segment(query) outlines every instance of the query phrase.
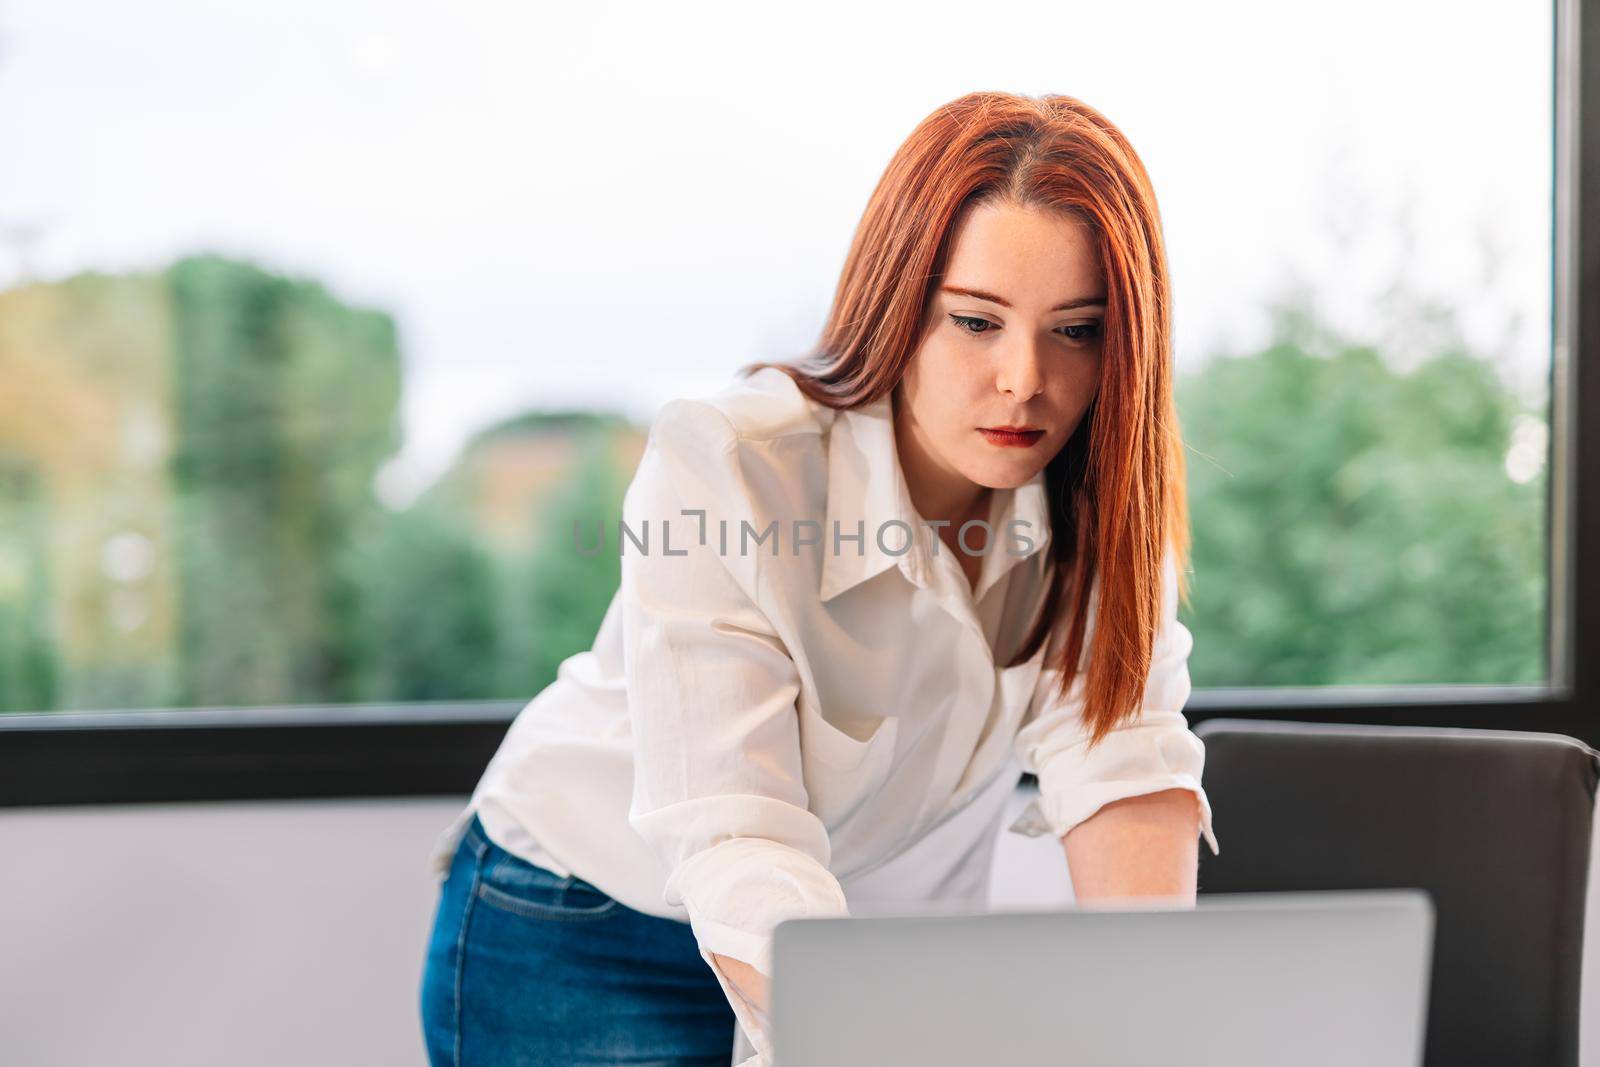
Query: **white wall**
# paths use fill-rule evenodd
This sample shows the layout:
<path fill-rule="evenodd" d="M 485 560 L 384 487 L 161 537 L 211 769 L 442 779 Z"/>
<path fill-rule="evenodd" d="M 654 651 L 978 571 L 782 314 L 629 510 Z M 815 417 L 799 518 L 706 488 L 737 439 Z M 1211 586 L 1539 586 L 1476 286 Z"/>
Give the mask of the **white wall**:
<path fill-rule="evenodd" d="M 281 1064 L 418 1065 L 425 1063 L 414 1003 L 434 890 L 425 871 L 425 852 L 455 806 L 445 801 L 241 803 L 11 810 L 0 813 L 0 850 L 7 858 L 0 893 L 0 1062 L 31 1067 L 87 1067 L 94 1064 L 233 1065 Z"/>
<path fill-rule="evenodd" d="M 0 823 L 0 1064 L 39 1067 L 159 1063 L 165 1067 L 280 1067 L 284 1064 L 401 1067 L 426 1067 L 417 1012 L 418 983 L 437 888 L 426 868 L 426 854 L 465 798 L 419 800 L 243 803 L 5 810 Z M 994 907 L 1062 906 L 1071 900 L 1064 859 L 1054 840 L 1003 833 L 996 852 Z M 1600 878 L 1591 878 L 1587 961 L 1600 943 Z M 1600 1017 L 1600 983 L 1586 984 L 1585 1021 Z M 1586 1024 L 1583 1064 L 1598 1067 L 1600 1063 Z M 1007 825 L 1028 798 L 1018 793 L 1007 812 Z"/>

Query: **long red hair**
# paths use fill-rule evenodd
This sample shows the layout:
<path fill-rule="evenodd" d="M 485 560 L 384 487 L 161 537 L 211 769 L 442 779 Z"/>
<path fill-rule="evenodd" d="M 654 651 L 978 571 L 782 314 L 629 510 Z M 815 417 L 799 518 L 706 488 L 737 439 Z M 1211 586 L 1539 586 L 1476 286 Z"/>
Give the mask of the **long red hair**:
<path fill-rule="evenodd" d="M 769 365 L 786 371 L 807 396 L 836 409 L 876 401 L 896 386 L 919 345 L 926 312 L 946 269 L 953 226 L 966 208 L 995 201 L 1054 210 L 1088 223 L 1095 236 L 1108 293 L 1100 389 L 1073 436 L 1047 465 L 1053 574 L 1042 609 L 1010 666 L 1030 659 L 1058 626 L 1067 627 L 1059 658 L 1059 699 L 1066 700 L 1082 663 L 1090 594 L 1099 576 L 1093 643 L 1088 659 L 1084 717 L 1093 745 L 1120 722 L 1137 717 L 1162 609 L 1164 552 L 1174 553 L 1181 597 L 1187 602 L 1189 542 L 1183 451 L 1173 394 L 1168 270 L 1156 199 L 1145 168 L 1124 135 L 1100 112 L 1069 96 L 974 92 L 944 105 L 923 120 L 896 152 L 873 193 L 856 230 L 820 341 L 796 363 L 753 362 L 740 369 L 743 375 Z"/>

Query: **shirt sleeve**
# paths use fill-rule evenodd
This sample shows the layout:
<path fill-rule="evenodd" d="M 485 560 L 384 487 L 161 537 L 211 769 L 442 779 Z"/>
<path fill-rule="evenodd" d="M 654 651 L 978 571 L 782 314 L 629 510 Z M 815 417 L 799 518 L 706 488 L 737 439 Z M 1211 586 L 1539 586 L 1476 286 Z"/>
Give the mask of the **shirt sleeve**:
<path fill-rule="evenodd" d="M 1201 784 L 1205 743 L 1190 730 L 1182 710 L 1192 690 L 1187 661 L 1193 646 L 1192 634 L 1177 618 L 1178 594 L 1175 556 L 1169 551 L 1164 564 L 1162 617 L 1138 717 L 1111 730 L 1092 751 L 1088 746 L 1089 730 L 1083 719 L 1086 672 L 1080 670 L 1065 702 L 1054 693 L 1061 673 L 1055 668 L 1042 670 L 1030 714 L 1015 740 L 1015 750 L 1023 770 L 1037 775 L 1040 793 L 1009 829 L 1031 837 L 1047 833 L 1059 838 L 1112 801 L 1174 788 L 1188 789 L 1196 795 L 1200 812 L 1200 832 L 1214 855 L 1221 853 L 1212 828 L 1211 805 Z M 1095 607 L 1092 597 L 1086 648 L 1091 637 Z"/>
<path fill-rule="evenodd" d="M 624 652 L 629 714 L 635 745 L 635 778 L 628 820 L 663 864 L 665 902 L 685 907 L 702 956 L 715 974 L 757 1055 L 745 1063 L 763 1067 L 771 1060 L 769 1020 L 741 996 L 711 954 L 743 960 L 770 978 L 772 929 L 785 918 L 848 915 L 844 892 L 829 868 L 831 847 L 823 822 L 810 810 L 803 781 L 796 701 L 801 683 L 795 663 L 758 604 L 760 546 L 741 551 L 740 523 L 749 521 L 756 535 L 765 527 L 746 489 L 733 427 L 719 410 L 702 401 L 674 400 L 661 410 L 624 501 L 624 524 L 631 533 L 620 545 Z"/>

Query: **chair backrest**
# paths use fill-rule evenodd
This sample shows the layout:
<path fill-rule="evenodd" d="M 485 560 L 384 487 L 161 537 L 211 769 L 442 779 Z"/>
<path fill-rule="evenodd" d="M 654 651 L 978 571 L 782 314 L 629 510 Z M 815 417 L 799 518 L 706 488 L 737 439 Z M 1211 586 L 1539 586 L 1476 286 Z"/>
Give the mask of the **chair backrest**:
<path fill-rule="evenodd" d="M 1429 1066 L 1577 1065 L 1584 910 L 1600 753 L 1573 738 L 1548 733 L 1210 719 L 1194 727 L 1207 746 L 1203 779 L 1215 816 L 1220 855 L 1202 847 L 1198 887 L 1200 893 L 1418 887 L 1433 895 L 1436 919 L 1425 1063 Z"/>

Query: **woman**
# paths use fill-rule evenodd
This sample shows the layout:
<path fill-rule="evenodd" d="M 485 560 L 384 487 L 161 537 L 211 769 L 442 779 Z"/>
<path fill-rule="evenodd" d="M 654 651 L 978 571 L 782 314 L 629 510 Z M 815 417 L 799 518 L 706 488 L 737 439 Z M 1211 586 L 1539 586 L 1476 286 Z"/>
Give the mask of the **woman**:
<path fill-rule="evenodd" d="M 1061 838 L 1079 901 L 1131 896 L 1194 899 L 1198 832 L 1217 850 L 1201 776 L 1204 749 L 1183 718 L 1192 637 L 1176 616 L 1188 551 L 1182 454 L 1172 399 L 1167 269 L 1156 204 L 1145 170 L 1122 134 L 1096 111 L 1069 97 L 970 93 L 924 119 L 892 160 L 860 221 L 820 344 L 800 365 L 752 364 L 716 395 L 664 406 L 624 502 L 621 584 L 590 651 L 573 656 L 516 719 L 465 809 L 440 840 L 435 869 L 445 878 L 422 986 L 422 1021 L 434 1065 L 654 1063 L 770 1063 L 770 930 L 787 917 L 849 914 L 848 902 L 951 901 L 983 906 L 999 818 L 1023 771 L 1038 774 L 1041 797 L 1009 829 Z"/>

